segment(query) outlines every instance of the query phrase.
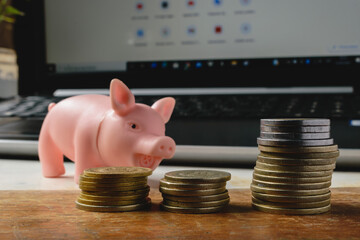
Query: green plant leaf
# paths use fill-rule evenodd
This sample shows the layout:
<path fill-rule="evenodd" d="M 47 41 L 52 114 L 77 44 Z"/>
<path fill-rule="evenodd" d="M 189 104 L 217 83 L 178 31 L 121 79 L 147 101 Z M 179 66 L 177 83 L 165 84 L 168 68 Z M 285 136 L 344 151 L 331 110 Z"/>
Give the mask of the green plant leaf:
<path fill-rule="evenodd" d="M 15 23 L 15 18 L 9 17 L 8 16 L 0 15 L 0 22 L 4 21 L 5 22 L 11 23 Z"/>
<path fill-rule="evenodd" d="M 17 15 L 24 16 L 24 13 L 15 8 L 11 6 L 6 6 L 5 13 L 7 15 Z"/>

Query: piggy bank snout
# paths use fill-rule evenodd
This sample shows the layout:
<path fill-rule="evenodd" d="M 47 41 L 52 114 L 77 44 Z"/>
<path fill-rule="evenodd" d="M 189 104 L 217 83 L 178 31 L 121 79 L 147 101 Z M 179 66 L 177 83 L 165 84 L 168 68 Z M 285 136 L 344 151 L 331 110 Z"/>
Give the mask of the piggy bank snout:
<path fill-rule="evenodd" d="M 173 157 L 175 153 L 176 145 L 173 139 L 169 137 L 165 136 L 156 140 L 153 146 L 152 151 L 152 155 L 156 156 L 160 156 L 166 158 L 171 158 Z"/>

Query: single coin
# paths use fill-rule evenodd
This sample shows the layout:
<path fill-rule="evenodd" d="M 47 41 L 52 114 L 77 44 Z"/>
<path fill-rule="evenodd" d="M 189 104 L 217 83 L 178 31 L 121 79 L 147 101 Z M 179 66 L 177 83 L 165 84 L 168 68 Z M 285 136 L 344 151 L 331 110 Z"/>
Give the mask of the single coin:
<path fill-rule="evenodd" d="M 333 172 L 333 170 L 321 171 L 315 171 L 311 172 L 305 171 L 306 172 L 296 171 L 286 171 L 276 170 L 278 171 L 272 170 L 268 170 L 255 167 L 254 170 L 255 173 L 263 175 L 279 177 L 286 177 L 303 178 L 310 177 L 308 178 L 317 177 L 331 176 Z"/>
<path fill-rule="evenodd" d="M 320 159 L 337 158 L 339 155 L 339 151 L 328 152 L 320 153 L 284 153 L 266 152 L 262 152 L 261 150 L 260 155 L 265 157 L 282 158 L 302 159 Z"/>
<path fill-rule="evenodd" d="M 332 145 L 334 142 L 335 141 L 331 138 L 327 139 L 311 140 L 296 140 L 276 139 L 271 139 L 257 138 L 257 142 L 259 145 L 272 146 L 325 146 Z"/>
<path fill-rule="evenodd" d="M 203 202 L 218 201 L 220 200 L 229 198 L 229 195 L 227 190 L 225 190 L 225 192 L 219 194 L 200 196 L 178 196 L 170 195 L 162 193 L 162 197 L 165 199 L 180 202 Z"/>
<path fill-rule="evenodd" d="M 109 202 L 121 201 L 125 201 L 130 200 L 138 201 L 145 198 L 149 195 L 149 192 L 146 192 L 142 194 L 133 195 L 115 196 L 103 196 L 84 194 L 86 193 L 81 192 L 79 196 L 80 197 L 83 199 L 89 200 Z"/>
<path fill-rule="evenodd" d="M 123 212 L 140 210 L 148 208 L 151 206 L 151 201 L 149 198 L 148 201 L 144 203 L 131 205 L 121 206 L 97 206 L 80 203 L 76 201 L 76 208 L 87 211 L 96 212 Z"/>
<path fill-rule="evenodd" d="M 100 167 L 96 168 L 92 168 L 84 170 L 84 175 L 88 177 L 99 178 L 112 178 L 133 177 L 146 177 L 152 174 L 152 170 L 150 168 L 136 167 Z"/>
<path fill-rule="evenodd" d="M 332 175 L 330 175 L 322 177 L 283 177 L 271 176 L 260 174 L 259 174 L 254 171 L 253 176 L 253 178 L 258 180 L 270 182 L 279 183 L 290 183 L 294 184 L 309 183 L 321 183 L 331 181 L 332 177 Z"/>
<path fill-rule="evenodd" d="M 327 212 L 331 209 L 331 205 L 329 204 L 328 206 L 316 208 L 293 209 L 289 208 L 285 208 L 271 207 L 264 205 L 253 203 L 252 204 L 253 208 L 257 210 L 269 213 L 278 214 L 300 215 L 310 215 L 319 214 Z"/>
<path fill-rule="evenodd" d="M 119 177 L 113 178 L 105 178 L 89 177 L 82 174 L 80 177 L 79 182 L 83 182 L 81 181 L 88 182 L 102 184 L 107 184 L 111 183 L 118 184 L 116 183 L 122 184 L 120 183 L 134 182 L 147 181 L 147 177 L 125 177 L 117 178 Z"/>
<path fill-rule="evenodd" d="M 172 182 L 168 181 L 165 179 L 161 179 L 160 181 L 160 185 L 161 187 L 172 188 L 188 190 L 192 190 L 211 189 L 224 187 L 226 186 L 226 182 L 212 183 L 207 183 L 199 184 L 201 183 L 193 184 L 188 183 Z"/>
<path fill-rule="evenodd" d="M 338 147 L 337 145 L 323 146 L 312 146 L 303 147 L 299 146 L 295 147 L 277 147 L 265 146 L 261 144 L 259 145 L 258 146 L 259 150 L 263 152 L 278 153 L 322 153 L 338 151 Z"/>
<path fill-rule="evenodd" d="M 300 126 L 302 125 L 295 126 L 297 125 L 291 126 L 276 126 L 262 125 L 260 128 L 262 132 L 285 132 L 285 133 L 289 132 L 308 133 L 326 133 L 330 132 L 330 126 Z"/>
<path fill-rule="evenodd" d="M 196 190 L 190 190 L 174 189 L 170 188 L 160 187 L 159 189 L 161 193 L 178 196 L 201 196 L 219 194 L 225 192 L 226 188 L 224 187 L 219 188 L 215 189 Z"/>
<path fill-rule="evenodd" d="M 306 190 L 294 190 L 280 189 L 270 188 L 260 187 L 253 184 L 252 183 L 250 187 L 253 192 L 264 193 L 275 195 L 298 196 L 308 196 L 324 194 L 328 192 L 329 192 L 329 188 L 318 189 Z"/>
<path fill-rule="evenodd" d="M 329 132 L 321 133 L 307 133 L 287 132 L 263 132 L 263 130 L 260 134 L 261 139 L 262 138 L 269 139 L 284 139 L 301 140 L 305 140 L 324 139 L 328 139 L 330 138 L 330 134 Z"/>
<path fill-rule="evenodd" d="M 256 167 L 259 169 L 269 170 L 280 171 L 285 171 L 304 172 L 323 171 L 331 170 L 335 169 L 335 163 L 331 164 L 323 165 L 302 165 L 295 166 L 285 165 L 281 165 L 262 163 L 257 161 L 256 163 Z"/>
<path fill-rule="evenodd" d="M 79 182 L 79 185 L 86 186 L 102 188 L 118 188 L 127 187 L 138 186 L 142 186 L 147 185 L 147 179 L 143 179 L 143 180 L 135 182 L 127 182 L 103 183 L 94 182 L 82 181 Z"/>
<path fill-rule="evenodd" d="M 320 159 L 302 159 L 280 158 L 268 157 L 260 155 L 258 155 L 257 160 L 259 162 L 268 164 L 281 165 L 290 165 L 294 166 L 299 165 L 327 165 L 336 163 L 336 158 Z"/>
<path fill-rule="evenodd" d="M 253 192 L 252 191 L 252 196 L 257 197 L 255 198 L 259 199 L 270 202 L 290 203 L 299 203 L 312 202 L 316 202 L 328 200 L 331 198 L 331 192 L 329 191 L 326 193 L 317 195 L 303 196 L 298 196 L 278 195 L 274 195 L 265 193 Z"/>
<path fill-rule="evenodd" d="M 227 205 L 212 207 L 196 208 L 192 208 L 178 207 L 165 205 L 163 202 L 160 206 L 161 208 L 162 209 L 170 212 L 188 214 L 202 214 L 219 212 L 223 210 Z"/>
<path fill-rule="evenodd" d="M 122 206 L 131 205 L 140 204 L 144 203 L 148 201 L 147 198 L 144 198 L 140 200 L 132 200 L 114 201 L 103 201 L 89 200 L 78 197 L 77 200 L 77 202 L 88 205 L 97 206 Z"/>
<path fill-rule="evenodd" d="M 328 126 L 330 125 L 330 121 L 329 119 L 325 119 L 305 118 L 285 118 L 283 119 L 261 119 L 261 125 L 280 126 L 295 126 L 293 125 L 300 126 Z"/>
<path fill-rule="evenodd" d="M 168 181 L 176 182 L 189 183 L 214 183 L 223 182 L 227 181 L 231 179 L 231 174 L 227 172 L 222 171 L 210 170 L 182 170 L 178 171 L 175 171 L 169 172 L 165 174 L 165 179 Z"/>
<path fill-rule="evenodd" d="M 143 183 L 139 185 L 127 186 L 117 186 L 109 185 L 111 186 L 105 185 L 100 186 L 98 185 L 94 185 L 96 186 L 91 185 L 87 185 L 80 182 L 79 184 L 79 188 L 82 190 L 89 191 L 128 191 L 139 190 L 147 188 L 147 183 Z"/>
<path fill-rule="evenodd" d="M 220 201 L 199 202 L 179 202 L 166 199 L 163 199 L 163 204 L 167 205 L 168 206 L 182 207 L 189 208 L 197 208 L 210 207 L 223 206 L 228 204 L 230 200 L 230 198 L 226 198 L 228 199 L 218 200 Z"/>
<path fill-rule="evenodd" d="M 316 202 L 295 203 L 281 203 L 264 201 L 256 198 L 253 195 L 252 200 L 252 202 L 256 204 L 258 204 L 270 207 L 284 208 L 297 209 L 303 209 L 324 207 L 329 205 L 330 203 L 330 199 L 325 200 Z"/>
<path fill-rule="evenodd" d="M 84 190 L 81 192 L 87 195 L 100 196 L 122 196 L 133 195 L 137 195 L 142 194 L 149 193 L 151 187 L 147 186 L 145 188 L 136 190 L 123 191 L 119 191 L 101 190 L 95 190 L 97 191 L 89 190 Z"/>
<path fill-rule="evenodd" d="M 327 188 L 331 186 L 331 181 L 326 182 L 314 183 L 303 183 L 299 184 L 289 183 L 280 183 L 268 182 L 255 179 L 253 179 L 252 182 L 252 184 L 259 187 L 270 188 L 280 189 L 293 190 L 291 189 L 298 190 L 305 190 L 320 189 Z"/>

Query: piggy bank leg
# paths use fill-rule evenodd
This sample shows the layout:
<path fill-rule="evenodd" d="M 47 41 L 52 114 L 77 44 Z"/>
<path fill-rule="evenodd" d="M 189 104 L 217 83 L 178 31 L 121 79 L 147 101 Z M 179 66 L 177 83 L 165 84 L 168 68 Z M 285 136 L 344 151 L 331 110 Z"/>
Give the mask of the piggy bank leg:
<path fill-rule="evenodd" d="M 57 177 L 62 175 L 66 172 L 65 171 L 63 160 L 63 154 L 58 148 L 53 141 L 46 129 L 46 128 L 42 129 L 39 138 L 39 157 L 42 167 L 42 172 L 44 177 Z"/>
<path fill-rule="evenodd" d="M 85 133 L 83 134 L 78 134 L 82 136 L 75 139 L 75 169 L 74 180 L 78 185 L 79 183 L 79 178 L 83 171 L 89 168 L 100 167 L 104 166 L 100 164 L 99 165 L 99 161 L 97 161 L 96 154 L 91 149 L 91 138 Z"/>

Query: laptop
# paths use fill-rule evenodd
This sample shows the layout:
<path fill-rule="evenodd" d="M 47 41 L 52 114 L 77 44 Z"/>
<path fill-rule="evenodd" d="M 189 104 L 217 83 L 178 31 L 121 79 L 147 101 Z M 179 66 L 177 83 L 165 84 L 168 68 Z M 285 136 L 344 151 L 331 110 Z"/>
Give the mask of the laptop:
<path fill-rule="evenodd" d="M 256 159 L 257 150 L 256 139 L 259 135 L 260 118 L 296 117 L 331 118 L 331 134 L 341 149 L 341 156 L 337 166 L 360 166 L 360 102 L 358 77 L 360 72 L 360 4 L 352 0 L 337 1 L 333 0 L 302 1 L 290 0 L 147 0 L 111 1 L 69 0 L 55 1 L 46 0 L 42 1 L 17 1 L 17 7 L 27 14 L 16 21 L 15 41 L 19 67 L 19 97 L 1 102 L 0 107 L 0 153 L 4 156 L 26 156 L 37 159 L 37 139 L 47 105 L 73 95 L 90 93 L 107 94 L 110 81 L 114 78 L 119 78 L 134 92 L 137 101 L 149 104 L 164 96 L 176 97 L 177 104 L 172 118 L 166 127 L 167 133 L 177 142 L 177 151 L 174 159 L 168 161 L 191 164 L 197 162 L 203 165 L 219 164 L 252 165 Z"/>

